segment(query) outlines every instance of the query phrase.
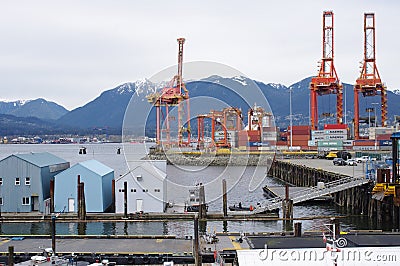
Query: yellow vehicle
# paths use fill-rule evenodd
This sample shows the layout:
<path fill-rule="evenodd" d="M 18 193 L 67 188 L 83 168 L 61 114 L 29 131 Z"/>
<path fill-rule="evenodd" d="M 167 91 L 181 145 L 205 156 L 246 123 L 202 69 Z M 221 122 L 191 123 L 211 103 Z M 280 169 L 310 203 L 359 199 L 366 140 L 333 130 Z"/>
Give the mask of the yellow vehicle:
<path fill-rule="evenodd" d="M 337 151 L 333 152 L 329 152 L 325 157 L 326 159 L 333 160 L 333 159 L 339 157 L 337 155 Z"/>

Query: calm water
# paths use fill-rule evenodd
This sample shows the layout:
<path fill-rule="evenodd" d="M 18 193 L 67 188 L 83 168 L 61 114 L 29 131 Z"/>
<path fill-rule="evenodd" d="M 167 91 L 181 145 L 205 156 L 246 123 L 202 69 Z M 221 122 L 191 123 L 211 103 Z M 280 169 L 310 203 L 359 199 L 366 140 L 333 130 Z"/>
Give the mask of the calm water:
<path fill-rule="evenodd" d="M 167 173 L 169 181 L 167 188 L 167 199 L 177 205 L 184 203 L 188 196 L 188 186 L 192 186 L 198 182 L 205 184 L 206 199 L 209 204 L 209 211 L 222 211 L 222 184 L 222 179 L 226 179 L 228 188 L 228 205 L 241 203 L 245 206 L 263 201 L 264 197 L 261 186 L 268 185 L 279 185 L 280 182 L 272 178 L 266 177 L 258 188 L 250 192 L 249 185 L 253 180 L 265 176 L 266 169 L 253 167 L 211 167 L 167 166 Z M 114 169 L 116 177 L 129 171 L 127 161 L 136 160 L 142 158 L 146 152 L 146 147 L 142 144 L 93 144 L 85 145 L 88 154 L 82 155 L 78 153 L 81 146 L 76 144 L 66 145 L 43 144 L 29 145 L 0 145 L 0 160 L 14 153 L 35 152 L 50 152 L 68 161 L 72 164 L 91 159 L 95 159 Z M 103 235 L 172 234 L 180 236 L 193 235 L 193 222 L 101 222 L 79 223 L 69 223 L 59 222 L 57 226 L 57 234 L 64 235 L 72 234 Z M 200 225 L 202 231 L 257 232 L 275 232 L 285 230 L 292 230 L 291 226 L 286 226 L 280 221 L 250 222 L 241 222 L 210 222 Z M 0 233 L 4 235 L 23 234 L 50 234 L 50 223 L 0 223 Z M 304 205 L 294 207 L 294 217 L 331 216 L 347 215 L 333 205 L 324 204 Z M 372 223 L 367 217 L 359 215 L 341 219 L 342 230 L 357 229 L 378 229 L 391 230 L 390 222 L 379 225 Z M 324 223 L 328 223 L 330 219 L 315 219 L 311 220 L 302 220 L 303 230 L 321 230 Z M 118 147 L 123 147 L 124 152 L 118 155 L 116 151 Z"/>

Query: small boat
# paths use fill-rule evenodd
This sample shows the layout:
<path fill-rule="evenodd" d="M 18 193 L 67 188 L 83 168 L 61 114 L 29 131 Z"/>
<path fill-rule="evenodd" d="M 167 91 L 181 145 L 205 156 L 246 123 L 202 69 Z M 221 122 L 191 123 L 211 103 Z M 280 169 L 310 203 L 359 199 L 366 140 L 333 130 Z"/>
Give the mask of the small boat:
<path fill-rule="evenodd" d="M 232 211 L 252 211 L 254 209 L 252 205 L 251 205 L 248 207 L 243 207 L 241 203 L 240 201 L 238 206 L 234 205 L 229 206 L 229 210 Z"/>
<path fill-rule="evenodd" d="M 200 206 L 200 186 L 202 185 L 201 183 L 197 183 L 193 188 L 189 189 L 189 199 L 187 203 L 185 205 L 185 210 L 188 212 L 199 212 Z M 208 205 L 206 204 L 205 203 L 206 211 L 208 211 Z"/>

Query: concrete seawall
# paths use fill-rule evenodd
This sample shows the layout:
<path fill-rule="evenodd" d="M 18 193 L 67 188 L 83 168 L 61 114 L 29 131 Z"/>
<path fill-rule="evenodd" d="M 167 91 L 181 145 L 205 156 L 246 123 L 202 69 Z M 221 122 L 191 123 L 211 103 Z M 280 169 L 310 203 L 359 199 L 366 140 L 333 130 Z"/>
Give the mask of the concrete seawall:
<path fill-rule="evenodd" d="M 188 152 L 189 153 L 155 153 L 147 155 L 144 159 L 151 160 L 167 160 L 168 164 L 196 166 L 225 166 L 229 165 L 242 166 L 263 166 L 272 164 L 273 155 L 269 154 L 249 154 L 245 153 L 235 154 L 220 154 Z"/>

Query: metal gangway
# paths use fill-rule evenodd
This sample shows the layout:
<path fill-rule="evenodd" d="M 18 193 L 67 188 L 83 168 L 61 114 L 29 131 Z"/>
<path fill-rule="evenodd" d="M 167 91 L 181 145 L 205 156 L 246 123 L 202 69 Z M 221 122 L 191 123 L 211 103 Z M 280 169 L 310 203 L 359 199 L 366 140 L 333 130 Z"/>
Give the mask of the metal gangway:
<path fill-rule="evenodd" d="M 352 177 L 348 176 L 328 183 L 324 183 L 324 185 L 314 186 L 290 193 L 289 198 L 293 200 L 293 204 L 299 203 L 337 192 L 362 185 L 368 183 L 370 180 L 362 176 L 358 177 Z M 279 197 L 274 197 L 267 200 L 260 205 L 255 208 L 252 212 L 254 214 L 261 213 L 272 210 L 277 209 L 282 207 L 283 198 Z"/>

